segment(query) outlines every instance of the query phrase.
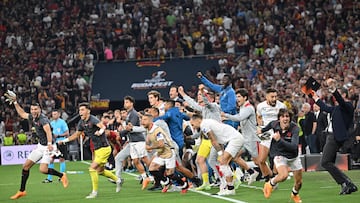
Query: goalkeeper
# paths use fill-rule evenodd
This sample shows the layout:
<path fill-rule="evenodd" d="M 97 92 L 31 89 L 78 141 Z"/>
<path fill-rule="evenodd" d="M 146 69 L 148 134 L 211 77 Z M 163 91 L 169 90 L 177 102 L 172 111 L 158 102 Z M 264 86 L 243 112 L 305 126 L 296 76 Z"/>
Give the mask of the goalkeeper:
<path fill-rule="evenodd" d="M 36 163 L 40 160 L 40 172 L 47 174 L 54 175 L 59 177 L 65 189 L 68 185 L 68 181 L 67 177 L 65 173 L 61 173 L 55 170 L 48 167 L 54 151 L 56 151 L 56 146 L 52 138 L 52 134 L 49 119 L 45 115 L 41 113 L 41 106 L 37 103 L 31 104 L 30 109 L 30 114 L 25 112 L 24 110 L 17 102 L 16 94 L 9 90 L 5 93 L 6 101 L 14 105 L 17 112 L 21 118 L 29 120 L 29 121 L 36 131 L 36 135 L 39 140 L 37 147 L 31 152 L 28 158 L 23 165 L 20 190 L 14 195 L 9 198 L 13 199 L 17 199 L 22 197 L 26 195 L 25 187 L 29 174 L 30 168 Z"/>

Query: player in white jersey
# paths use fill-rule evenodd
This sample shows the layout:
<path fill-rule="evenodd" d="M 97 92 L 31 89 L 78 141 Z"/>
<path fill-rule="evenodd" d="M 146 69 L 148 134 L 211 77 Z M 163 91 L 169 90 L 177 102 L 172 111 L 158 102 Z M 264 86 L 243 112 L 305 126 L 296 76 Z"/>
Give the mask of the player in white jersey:
<path fill-rule="evenodd" d="M 244 144 L 244 140 L 243 135 L 231 126 L 212 119 L 203 119 L 202 115 L 198 114 L 194 114 L 191 119 L 190 122 L 194 129 L 199 129 L 203 136 L 211 140 L 212 145 L 216 150 L 219 156 L 220 167 L 220 171 L 226 179 L 227 185 L 225 189 L 220 188 L 218 195 L 234 195 L 235 193 L 233 178 L 233 175 L 229 164 L 232 159 L 235 158 L 238 153 Z M 224 151 L 222 145 L 227 145 Z"/>
<path fill-rule="evenodd" d="M 262 102 L 257 105 L 257 120 L 258 126 L 265 126 L 272 121 L 276 120 L 278 119 L 278 115 L 279 109 L 283 108 L 287 108 L 285 104 L 277 100 L 278 98 L 277 90 L 276 90 L 272 88 L 268 88 L 266 91 L 266 100 Z M 266 181 L 272 176 L 272 172 L 266 163 L 266 160 L 268 156 L 271 142 L 271 139 L 265 139 L 260 142 L 259 151 L 259 166 L 263 174 L 263 177 L 265 177 Z"/>

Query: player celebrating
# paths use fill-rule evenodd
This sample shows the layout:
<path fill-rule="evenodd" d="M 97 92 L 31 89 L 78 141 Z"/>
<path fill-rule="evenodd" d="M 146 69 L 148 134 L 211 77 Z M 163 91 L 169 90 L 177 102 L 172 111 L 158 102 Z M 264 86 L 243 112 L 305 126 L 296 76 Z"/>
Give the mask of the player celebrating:
<path fill-rule="evenodd" d="M 296 123 L 291 122 L 291 112 L 284 108 L 279 110 L 278 116 L 278 120 L 272 121 L 260 131 L 262 133 L 272 129 L 274 133 L 271 140 L 270 157 L 274 157 L 274 164 L 277 170 L 278 174 L 269 181 L 265 183 L 263 191 L 265 198 L 270 198 L 272 192 L 274 187 L 277 183 L 285 181 L 288 177 L 289 169 L 294 172 L 294 184 L 291 195 L 292 200 L 296 203 L 302 203 L 299 193 L 302 185 L 302 166 L 300 158 L 298 155 L 299 129 Z"/>
<path fill-rule="evenodd" d="M 30 106 L 30 114 L 25 112 L 24 110 L 17 102 L 16 94 L 12 91 L 8 91 L 5 95 L 6 99 L 10 104 L 14 104 L 15 108 L 17 112 L 21 118 L 29 120 L 36 131 L 36 135 L 39 139 L 39 142 L 37 146 L 30 154 L 28 158 L 23 165 L 22 173 L 20 190 L 14 195 L 9 198 L 13 199 L 17 199 L 22 197 L 26 195 L 25 189 L 27 180 L 29 176 L 30 169 L 34 164 L 40 160 L 40 172 L 53 175 L 60 177 L 64 188 L 68 187 L 68 181 L 67 177 L 65 173 L 61 173 L 53 169 L 48 168 L 48 163 L 49 164 L 52 158 L 52 152 L 56 150 L 56 145 L 53 143 L 51 130 L 50 123 L 49 119 L 43 114 L 41 114 L 41 108 L 39 104 L 35 103 Z"/>
<path fill-rule="evenodd" d="M 276 90 L 272 88 L 268 88 L 266 91 L 266 100 L 262 102 L 257 105 L 257 124 L 260 126 L 265 126 L 272 121 L 277 120 L 278 113 L 280 108 L 286 108 L 286 105 L 278 100 L 277 90 Z M 273 176 L 273 172 L 270 169 L 266 163 L 267 158 L 268 156 L 271 143 L 271 139 L 267 139 L 269 140 L 262 140 L 260 143 L 259 148 L 258 163 L 261 170 L 262 174 L 266 181 L 266 182 Z M 270 161 L 272 162 L 271 158 Z"/>
<path fill-rule="evenodd" d="M 202 115 L 198 114 L 194 114 L 191 119 L 190 122 L 194 129 L 200 129 L 201 133 L 210 139 L 213 146 L 216 150 L 219 156 L 220 167 L 220 171 L 226 179 L 227 185 L 225 189 L 221 188 L 219 193 L 218 191 L 218 195 L 234 195 L 235 193 L 232 171 L 229 165 L 230 161 L 235 158 L 238 153 L 244 144 L 244 140 L 243 135 L 234 128 L 229 125 L 222 123 L 212 119 L 203 119 Z M 221 145 L 227 145 L 224 151 Z"/>
<path fill-rule="evenodd" d="M 105 132 L 106 127 L 104 125 L 99 119 L 94 116 L 90 114 L 90 105 L 87 103 L 79 103 L 79 114 L 81 119 L 78 124 L 76 132 L 69 137 L 59 142 L 59 144 L 70 142 L 80 136 L 84 132 L 85 136 L 89 136 L 94 144 L 94 157 L 89 169 L 90 176 L 91 176 L 92 185 L 93 191 L 85 198 L 89 199 L 97 197 L 98 189 L 98 174 L 105 176 L 112 179 L 116 181 L 117 187 L 116 191 L 120 191 L 117 189 L 120 188 L 120 181 L 114 174 L 109 171 L 104 169 L 104 165 L 106 164 L 111 152 L 111 147 L 106 137 Z"/>
<path fill-rule="evenodd" d="M 154 176 L 155 179 L 161 180 L 163 187 L 162 192 L 167 192 L 171 184 L 170 179 L 175 181 L 181 184 L 181 193 L 186 193 L 188 188 L 188 184 L 185 177 L 179 174 L 174 174 L 175 168 L 176 158 L 174 148 L 172 144 L 173 143 L 169 135 L 166 134 L 163 129 L 153 124 L 153 118 L 151 114 L 146 114 L 142 116 L 141 123 L 148 133 L 146 141 L 146 150 L 150 152 L 153 150 L 156 150 L 154 157 L 150 164 L 149 169 L 150 173 Z M 166 169 L 166 176 L 165 178 L 160 169 L 164 165 Z"/>

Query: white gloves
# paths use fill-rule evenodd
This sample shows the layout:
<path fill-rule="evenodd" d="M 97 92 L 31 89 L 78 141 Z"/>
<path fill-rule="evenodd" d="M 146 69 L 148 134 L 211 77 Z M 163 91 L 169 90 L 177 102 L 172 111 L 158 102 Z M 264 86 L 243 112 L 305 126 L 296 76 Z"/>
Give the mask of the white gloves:
<path fill-rule="evenodd" d="M 17 98 L 15 97 L 17 96 L 16 93 L 10 90 L 8 90 L 4 95 L 6 98 L 6 100 L 4 101 L 9 102 L 10 105 L 14 103 L 15 103 Z"/>

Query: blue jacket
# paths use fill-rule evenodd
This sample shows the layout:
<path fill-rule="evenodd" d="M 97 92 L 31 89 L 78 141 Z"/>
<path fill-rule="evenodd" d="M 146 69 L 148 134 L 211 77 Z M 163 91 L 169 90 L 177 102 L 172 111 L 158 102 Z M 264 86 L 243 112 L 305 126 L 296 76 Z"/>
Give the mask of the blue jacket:
<path fill-rule="evenodd" d="M 220 93 L 220 108 L 221 108 L 223 112 L 233 115 L 237 113 L 236 106 L 236 95 L 234 89 L 230 86 L 225 87 L 225 88 L 221 85 L 214 84 L 207 79 L 206 77 L 202 76 L 201 78 L 201 82 L 212 90 L 218 93 Z"/>
<path fill-rule="evenodd" d="M 354 112 L 354 108 L 351 102 L 346 102 L 342 97 L 338 91 L 336 90 L 333 94 L 336 100 L 339 104 L 340 105 L 333 106 L 329 106 L 319 99 L 316 103 L 320 108 L 322 110 L 326 112 L 330 113 L 334 137 L 336 141 L 343 142 L 347 140 L 349 136 L 349 135 L 348 131 L 351 126 L 353 123 Z"/>
<path fill-rule="evenodd" d="M 233 115 L 237 114 L 236 101 L 236 97 L 235 90 L 230 86 L 225 87 L 221 85 L 214 84 L 207 79 L 206 77 L 202 76 L 200 79 L 203 84 L 208 87 L 215 92 L 220 93 L 220 107 L 223 112 Z M 235 122 L 230 120 L 227 120 L 223 122 L 225 123 L 232 126 L 233 126 L 236 130 L 239 125 L 239 122 Z"/>
<path fill-rule="evenodd" d="M 189 120 L 190 118 L 185 114 L 180 112 L 178 108 L 179 107 L 173 107 L 169 109 L 168 109 L 163 116 L 160 116 L 154 119 L 154 121 L 156 121 L 160 119 L 165 120 L 169 127 L 170 132 L 171 134 L 171 138 L 176 142 L 179 147 L 179 149 L 182 149 L 184 145 L 183 125 L 183 120 Z"/>

